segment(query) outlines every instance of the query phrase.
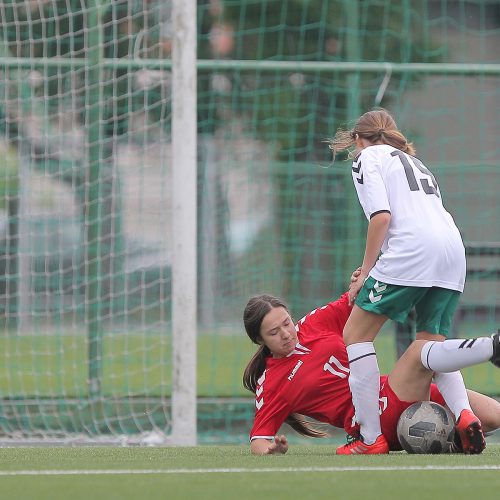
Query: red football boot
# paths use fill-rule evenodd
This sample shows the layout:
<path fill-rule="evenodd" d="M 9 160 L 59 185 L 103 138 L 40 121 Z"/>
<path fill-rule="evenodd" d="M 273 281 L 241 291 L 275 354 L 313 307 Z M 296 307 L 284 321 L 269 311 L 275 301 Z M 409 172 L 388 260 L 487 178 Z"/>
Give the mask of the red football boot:
<path fill-rule="evenodd" d="M 389 454 L 389 446 L 384 436 L 380 435 L 374 443 L 370 445 L 364 443 L 362 436 L 356 438 L 344 445 L 336 449 L 336 454 L 347 455 L 374 454 Z"/>
<path fill-rule="evenodd" d="M 475 415 L 471 410 L 463 409 L 455 425 L 455 429 L 456 435 L 459 439 L 460 443 L 456 443 L 459 450 L 461 450 L 465 454 L 480 454 L 485 449 L 486 445 L 485 439 L 483 434 L 480 420 Z"/>

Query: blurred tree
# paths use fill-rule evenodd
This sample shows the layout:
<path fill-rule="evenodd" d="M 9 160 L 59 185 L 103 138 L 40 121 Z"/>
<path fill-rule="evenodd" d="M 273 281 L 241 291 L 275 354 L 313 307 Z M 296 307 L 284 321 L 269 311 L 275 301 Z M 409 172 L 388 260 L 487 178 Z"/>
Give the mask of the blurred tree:
<path fill-rule="evenodd" d="M 198 59 L 224 58 L 277 61 L 376 61 L 407 62 L 434 61 L 440 57 L 440 51 L 432 46 L 420 13 L 424 3 L 417 0 L 388 1 L 330 0 L 198 0 Z M 248 131 L 274 146 L 277 160 L 281 165 L 314 164 L 331 161 L 323 140 L 340 125 L 354 118 L 354 109 L 364 110 L 372 106 L 383 78 L 381 74 L 321 72 L 238 70 L 231 73 L 200 69 L 198 75 L 198 132 L 211 137 L 235 116 L 244 116 Z M 330 274 L 346 235 L 347 206 L 345 192 L 352 192 L 352 186 L 344 186 L 345 178 L 333 169 L 321 175 L 312 175 L 303 169 L 277 168 L 274 178 L 282 261 L 285 279 L 284 294 L 307 309 L 306 296 L 312 305 L 344 290 L 346 278 L 317 280 L 318 267 Z M 19 57 L 84 57 L 86 13 L 81 0 L 41 0 L 37 2 L 6 0 L 1 9 L 1 35 L 10 54 Z M 146 124 L 162 122 L 168 129 L 170 106 L 167 72 L 121 67 L 104 69 L 102 114 L 104 135 L 102 146 L 103 161 L 110 163 L 117 141 L 131 130 L 131 118 L 141 114 Z M 126 0 L 103 0 L 104 11 L 103 56 L 109 58 L 161 58 L 171 56 L 171 0 L 150 0 L 142 2 Z M 80 111 L 79 122 L 83 124 L 86 94 L 84 72 L 72 68 L 46 66 L 43 70 L 43 83 L 36 93 L 46 96 L 44 116 L 56 116 L 67 105 Z M 64 181 L 80 187 L 84 177 L 73 168 L 66 173 L 63 160 L 51 152 L 50 145 L 34 146 L 37 165 L 46 171 L 56 168 Z M 227 209 L 220 185 L 216 178 L 221 206 L 217 213 L 218 255 L 229 265 L 227 235 Z M 325 184 L 325 175 L 338 185 L 338 196 L 315 196 Z M 393 76 L 389 87 L 393 96 L 405 87 L 407 76 Z M 320 232 L 316 222 L 306 219 L 313 209 L 325 215 Z M 11 120 L 10 133 L 15 135 L 16 122 Z M 112 182 L 113 177 L 107 171 L 104 182 Z M 202 205 L 204 190 L 200 183 L 199 197 Z M 317 263 L 317 247 L 324 248 Z M 202 179 L 205 166 L 203 160 L 199 170 Z M 304 245 L 304 251 L 296 252 L 297 245 Z M 309 240 L 316 249 L 306 247 Z M 67 164 L 73 167 L 75 158 Z M 389 102 L 387 96 L 380 104 Z"/>
<path fill-rule="evenodd" d="M 231 58 L 246 60 L 289 61 L 388 61 L 396 63 L 433 61 L 439 58 L 439 51 L 432 47 L 424 26 L 419 22 L 422 3 L 412 0 L 393 2 L 346 0 L 284 0 L 278 1 L 224 0 L 223 20 L 234 29 L 235 39 Z M 233 82 L 241 91 L 242 100 L 233 100 L 238 112 L 246 117 L 249 132 L 275 144 L 277 160 L 285 164 L 331 162 L 329 152 L 324 142 L 340 126 L 350 122 L 358 112 L 373 107 L 384 74 L 355 73 L 353 78 L 343 72 L 291 72 L 277 70 L 273 71 L 239 71 Z M 287 280 L 282 292 L 291 302 L 294 310 L 306 311 L 317 303 L 343 291 L 347 285 L 350 269 L 343 269 L 334 282 L 334 264 L 337 252 L 343 252 L 342 244 L 346 239 L 347 201 L 345 193 L 352 189 L 350 177 L 335 174 L 334 168 L 321 175 L 312 175 L 303 169 L 277 169 L 274 179 L 282 259 Z M 327 175 L 340 186 L 336 196 L 311 196 L 306 193 L 319 193 Z M 310 257 L 318 253 L 308 249 L 308 241 L 331 250 L 321 253 L 319 266 L 331 280 L 318 280 L 318 262 Z M 305 220 L 313 210 L 325 214 L 325 223 L 318 232 L 317 221 Z M 394 75 L 389 88 L 401 90 L 409 77 Z M 296 252 L 297 245 L 305 245 L 305 251 Z M 390 102 L 387 97 L 379 101 L 382 105 Z M 357 248 L 346 251 L 363 252 Z"/>

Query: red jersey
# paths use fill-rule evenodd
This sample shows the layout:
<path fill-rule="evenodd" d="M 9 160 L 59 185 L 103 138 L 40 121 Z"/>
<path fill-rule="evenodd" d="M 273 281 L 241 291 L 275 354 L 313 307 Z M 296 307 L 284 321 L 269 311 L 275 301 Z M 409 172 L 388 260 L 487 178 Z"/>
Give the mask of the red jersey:
<path fill-rule="evenodd" d="M 359 435 L 359 426 L 356 422 L 348 381 L 349 365 L 346 349 L 343 339 L 343 329 L 351 310 L 346 293 L 338 300 L 312 311 L 296 324 L 298 342 L 293 352 L 285 358 L 266 358 L 266 368 L 258 382 L 255 401 L 256 408 L 254 422 L 250 435 L 251 439 L 262 438 L 272 440 L 290 413 L 298 413 L 339 428 L 344 428 L 347 434 L 354 436 Z M 379 396 L 382 432 L 388 441 L 391 450 L 401 450 L 396 431 L 397 423 L 400 415 L 414 401 L 403 401 L 392 391 L 386 376 L 382 376 Z M 430 399 L 444 405 L 445 403 L 435 384 L 431 384 Z"/>
<path fill-rule="evenodd" d="M 286 419 L 291 413 L 298 413 L 332 425 L 336 427 L 350 429 L 354 412 L 348 383 L 349 363 L 343 337 L 343 328 L 351 311 L 346 293 L 338 300 L 310 312 L 296 324 L 298 342 L 293 352 L 285 358 L 267 358 L 265 370 L 257 382 L 255 403 L 256 407 L 254 424 L 250 434 L 251 439 L 259 438 L 272 439 Z"/>

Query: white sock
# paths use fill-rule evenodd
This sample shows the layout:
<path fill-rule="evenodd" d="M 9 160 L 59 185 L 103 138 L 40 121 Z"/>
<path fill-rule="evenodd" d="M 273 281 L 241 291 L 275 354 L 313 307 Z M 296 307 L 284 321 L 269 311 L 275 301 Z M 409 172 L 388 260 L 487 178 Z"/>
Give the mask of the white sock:
<path fill-rule="evenodd" d="M 436 372 L 434 375 L 434 380 L 446 403 L 454 415 L 456 420 L 458 419 L 462 410 L 466 409 L 471 410 L 471 409 L 467 394 L 462 375 L 459 371 L 448 373 L 442 373 Z"/>
<path fill-rule="evenodd" d="M 356 419 L 360 426 L 360 431 L 366 444 L 373 444 L 381 433 L 379 410 L 380 373 L 374 346 L 372 342 L 364 342 L 362 343 L 357 343 L 347 346 L 347 352 L 350 365 L 349 384 L 352 396 Z"/>
<path fill-rule="evenodd" d="M 493 340 L 489 337 L 482 337 L 474 339 L 450 339 L 442 342 L 430 341 L 423 346 L 421 353 L 421 360 L 423 365 L 430 370 L 442 372 L 451 372 L 490 360 L 493 354 Z"/>

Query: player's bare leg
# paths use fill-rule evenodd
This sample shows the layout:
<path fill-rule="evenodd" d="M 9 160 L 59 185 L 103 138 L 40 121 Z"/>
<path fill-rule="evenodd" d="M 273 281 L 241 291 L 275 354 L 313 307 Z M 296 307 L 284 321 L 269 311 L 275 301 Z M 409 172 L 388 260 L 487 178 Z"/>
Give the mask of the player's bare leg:
<path fill-rule="evenodd" d="M 481 420 L 474 413 L 464 410 L 457 421 L 455 427 L 456 431 L 455 440 L 456 450 L 468 454 L 478 454 L 482 452 L 486 446 Z M 495 366 L 500 367 L 500 329 L 497 333 L 492 335 L 493 353 L 490 360 Z M 495 425 L 500 426 L 498 421 Z"/>
<path fill-rule="evenodd" d="M 458 451 L 468 454 L 480 454 L 487 447 L 479 418 L 473 413 L 460 369 L 489 359 L 491 355 L 491 341 L 486 338 L 477 342 L 470 340 L 447 339 L 441 335 L 436 336 L 427 332 L 417 333 L 417 339 L 428 340 L 427 344 L 423 345 L 420 358 L 423 366 L 428 369 L 434 371 L 434 381 L 456 419 L 455 428 L 455 446 Z M 465 351 L 463 347 L 464 343 L 470 344 L 472 348 Z M 432 363 L 429 358 L 432 351 Z"/>

